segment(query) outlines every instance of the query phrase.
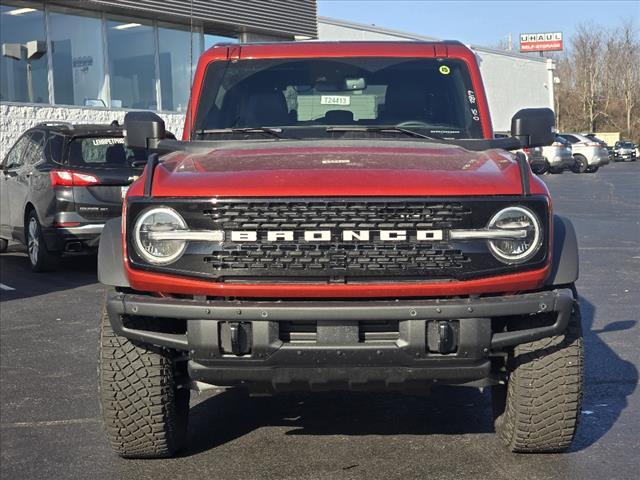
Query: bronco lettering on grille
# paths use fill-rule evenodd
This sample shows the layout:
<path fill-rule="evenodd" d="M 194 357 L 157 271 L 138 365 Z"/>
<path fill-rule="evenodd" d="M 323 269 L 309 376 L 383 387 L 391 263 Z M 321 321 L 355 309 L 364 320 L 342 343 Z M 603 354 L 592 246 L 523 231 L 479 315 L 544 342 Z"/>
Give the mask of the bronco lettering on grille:
<path fill-rule="evenodd" d="M 444 230 L 417 230 L 413 231 L 407 230 L 341 230 L 338 235 L 341 241 L 347 242 L 358 241 L 405 241 L 411 239 L 418 241 L 442 241 L 444 237 Z M 269 242 L 291 242 L 295 240 L 303 240 L 309 242 L 330 242 L 334 240 L 334 236 L 331 230 L 306 230 L 297 232 L 290 230 L 257 232 L 259 231 L 231 231 L 231 242 L 255 242 L 259 240 L 263 240 Z M 265 237 L 259 239 L 259 233 Z"/>

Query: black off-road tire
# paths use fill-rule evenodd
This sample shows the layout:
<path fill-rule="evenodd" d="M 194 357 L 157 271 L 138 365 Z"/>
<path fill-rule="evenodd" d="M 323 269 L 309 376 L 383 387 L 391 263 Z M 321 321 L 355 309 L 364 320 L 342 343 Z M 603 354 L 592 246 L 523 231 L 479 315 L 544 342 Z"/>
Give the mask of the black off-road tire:
<path fill-rule="evenodd" d="M 0 238 L 0 253 L 5 253 L 8 247 L 8 240 Z"/>
<path fill-rule="evenodd" d="M 508 381 L 506 386 L 502 385 L 495 387 L 492 392 L 496 432 L 504 443 L 512 452 L 531 453 L 562 452 L 569 447 L 575 435 L 581 410 L 583 383 L 583 349 L 581 323 L 579 307 L 576 302 L 571 317 L 570 322 L 565 334 L 528 343 L 517 346 L 507 360 Z"/>
<path fill-rule="evenodd" d="M 99 394 L 102 414 L 109 443 L 115 452 L 124 458 L 164 458 L 173 456 L 178 452 L 185 442 L 187 428 L 190 391 L 185 388 L 178 388 L 177 381 L 178 375 L 174 360 L 175 356 L 168 352 L 139 344 L 113 333 L 106 310 L 101 317 L 99 364 Z"/>
<path fill-rule="evenodd" d="M 580 154 L 575 154 L 574 156 L 575 162 L 571 169 L 574 173 L 582 173 L 586 172 L 588 167 L 588 163 L 587 158 Z"/>

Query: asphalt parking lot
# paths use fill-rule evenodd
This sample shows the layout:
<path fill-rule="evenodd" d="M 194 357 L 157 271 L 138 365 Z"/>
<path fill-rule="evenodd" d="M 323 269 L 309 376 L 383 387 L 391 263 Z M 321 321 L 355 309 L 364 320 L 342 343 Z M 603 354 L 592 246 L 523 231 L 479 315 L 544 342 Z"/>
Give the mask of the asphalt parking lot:
<path fill-rule="evenodd" d="M 581 277 L 579 283 L 586 348 L 586 389 L 579 432 L 570 453 L 554 455 L 513 455 L 504 450 L 493 433 L 489 391 L 440 387 L 427 397 L 386 394 L 351 394 L 293 395 L 251 399 L 236 391 L 192 395 L 188 449 L 177 459 L 154 461 L 127 461 L 112 455 L 103 436 L 97 397 L 96 373 L 98 317 L 105 290 L 96 282 L 95 259 L 77 259 L 65 262 L 63 271 L 50 274 L 31 274 L 24 253 L 14 247 L 0 257 L 0 282 L 10 290 L 0 289 L 0 478 L 5 479 L 175 479 L 179 478 L 244 479 L 287 478 L 292 479 L 403 478 L 456 479 L 460 478 L 531 479 L 627 479 L 636 478 L 640 467 L 640 396 L 637 391 L 640 351 L 640 163 L 611 164 L 595 174 L 563 174 L 544 177 L 552 193 L 556 212 L 571 218 L 577 230 L 581 249 Z"/>

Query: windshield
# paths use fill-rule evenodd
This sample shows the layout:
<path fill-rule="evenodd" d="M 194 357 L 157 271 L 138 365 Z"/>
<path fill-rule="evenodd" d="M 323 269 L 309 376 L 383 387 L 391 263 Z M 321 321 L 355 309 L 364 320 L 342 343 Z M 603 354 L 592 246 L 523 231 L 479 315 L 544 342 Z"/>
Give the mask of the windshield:
<path fill-rule="evenodd" d="M 146 162 L 147 156 L 147 151 L 140 149 L 133 150 L 124 146 L 124 137 L 75 137 L 69 144 L 68 162 L 70 166 L 96 168 L 120 168 L 143 167 Z"/>
<path fill-rule="evenodd" d="M 325 58 L 321 59 L 275 59 L 214 62 L 208 67 L 196 115 L 195 131 L 204 134 L 206 130 L 269 127 L 286 128 L 296 128 L 296 136 L 314 136 L 313 132 L 331 126 L 400 126 L 417 130 L 426 135 L 447 138 L 482 138 L 481 122 L 474 90 L 465 64 L 460 60 L 400 58 Z"/>

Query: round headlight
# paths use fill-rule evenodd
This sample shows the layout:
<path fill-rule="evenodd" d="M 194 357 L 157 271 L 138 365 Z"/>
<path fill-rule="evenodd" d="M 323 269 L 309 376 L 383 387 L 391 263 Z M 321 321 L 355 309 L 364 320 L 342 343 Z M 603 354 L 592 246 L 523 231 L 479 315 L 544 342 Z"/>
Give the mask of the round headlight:
<path fill-rule="evenodd" d="M 183 218 L 173 209 L 166 207 L 150 208 L 142 213 L 137 220 L 134 227 L 134 240 L 136 252 L 145 260 L 156 265 L 164 265 L 169 264 L 175 261 L 183 254 L 186 247 L 186 241 L 182 240 L 171 240 L 158 238 L 154 233 L 169 232 L 180 230 L 187 230 L 187 225 Z"/>
<path fill-rule="evenodd" d="M 525 207 L 508 207 L 498 212 L 490 221 L 487 227 L 490 231 L 504 232 L 504 238 L 497 237 L 488 241 L 489 248 L 497 259 L 508 264 L 515 264 L 527 261 L 540 249 L 542 238 L 540 224 L 535 214 Z"/>

